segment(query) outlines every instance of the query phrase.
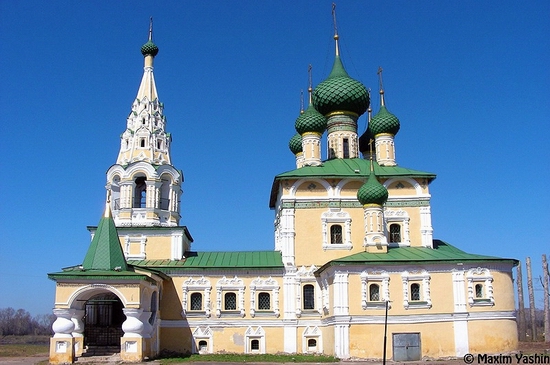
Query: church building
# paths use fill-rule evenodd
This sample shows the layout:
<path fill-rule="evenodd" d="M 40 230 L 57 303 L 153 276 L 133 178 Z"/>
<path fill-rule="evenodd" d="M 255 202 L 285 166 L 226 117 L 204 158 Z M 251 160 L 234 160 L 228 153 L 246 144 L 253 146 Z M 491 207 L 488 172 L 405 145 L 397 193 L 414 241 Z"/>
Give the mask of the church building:
<path fill-rule="evenodd" d="M 433 238 L 430 186 L 437 175 L 398 165 L 396 137 L 401 121 L 387 109 L 381 74 L 379 87 L 380 109 L 372 116 L 369 91 L 361 82 L 350 77 L 341 61 L 336 31 L 334 65 L 326 79 L 313 88 L 310 82 L 307 107 L 295 121 L 296 133 L 288 145 L 293 155 L 290 170 L 275 175 L 268 204 L 274 213 L 274 250 L 265 251 L 193 251 L 191 231 L 181 222 L 180 198 L 184 176 L 174 164 L 170 152 L 172 140 L 154 79 L 153 63 L 160 49 L 153 43 L 151 27 L 148 41 L 140 48 L 145 62 L 143 76 L 120 139 L 120 150 L 115 163 L 107 170 L 105 211 L 97 226 L 89 227 L 92 239 L 84 259 L 75 257 L 76 265 L 47 275 L 56 283 L 53 332 L 50 349 L 50 363 L 72 363 L 79 357 L 104 350 L 119 353 L 123 361 L 141 361 L 168 351 L 174 353 L 321 353 L 346 358 L 409 360 L 461 356 L 467 353 L 500 353 L 515 350 L 518 342 L 512 270 L 517 260 L 467 253 L 444 241 Z M 358 132 L 358 118 L 367 112 L 368 129 Z M 387 331 L 387 349 L 384 355 L 384 331 Z"/>

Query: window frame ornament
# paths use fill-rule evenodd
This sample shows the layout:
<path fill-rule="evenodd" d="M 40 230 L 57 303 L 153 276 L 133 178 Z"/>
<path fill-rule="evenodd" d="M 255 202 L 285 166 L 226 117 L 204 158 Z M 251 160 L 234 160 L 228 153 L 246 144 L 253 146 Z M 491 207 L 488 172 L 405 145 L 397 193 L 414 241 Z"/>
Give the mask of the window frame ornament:
<path fill-rule="evenodd" d="M 429 274 L 425 269 L 420 271 L 411 271 L 413 272 L 405 271 L 402 273 L 403 295 L 403 305 L 405 309 L 409 309 L 426 308 L 428 309 L 432 307 L 432 303 L 430 293 L 430 280 L 431 278 Z M 414 283 L 419 284 L 420 296 L 420 301 L 414 301 L 410 299 L 410 285 Z"/>
<path fill-rule="evenodd" d="M 258 353 L 263 354 L 266 352 L 265 339 L 265 332 L 261 326 L 257 326 L 255 330 L 252 326 L 249 326 L 245 332 L 245 353 L 247 354 L 254 353 Z M 252 340 L 259 340 L 259 350 L 251 350 L 251 344 Z"/>
<path fill-rule="evenodd" d="M 410 216 L 405 210 L 401 209 L 391 209 L 385 208 L 383 213 L 388 234 L 388 243 L 389 247 L 410 247 L 411 244 L 410 239 Z M 396 224 L 400 225 L 401 242 L 390 242 L 390 234 L 391 236 L 390 228 L 392 224 Z"/>
<path fill-rule="evenodd" d="M 383 270 L 369 272 L 364 271 L 360 274 L 361 284 L 361 301 L 362 309 L 381 309 L 385 308 L 385 301 L 389 302 L 387 308 L 391 308 L 389 285 L 390 277 L 389 273 Z M 379 288 L 380 301 L 371 301 L 370 298 L 369 288 L 371 284 L 377 284 Z"/>
<path fill-rule="evenodd" d="M 302 315 L 311 316 L 320 316 L 323 312 L 323 300 L 322 296 L 323 290 L 318 283 L 314 273 L 318 269 L 316 265 L 312 265 L 308 268 L 302 265 L 296 272 L 297 283 L 296 302 L 296 315 L 299 319 Z M 314 293 L 314 309 L 304 309 L 303 292 L 304 285 L 313 285 Z"/>
<path fill-rule="evenodd" d="M 216 317 L 220 317 L 223 315 L 236 315 L 241 317 L 245 317 L 245 286 L 243 280 L 238 278 L 237 276 L 231 279 L 227 279 L 225 275 L 216 283 Z M 236 310 L 229 311 L 224 309 L 224 292 L 237 292 L 237 306 Z"/>
<path fill-rule="evenodd" d="M 199 346 L 200 341 L 207 341 L 207 348 L 206 353 L 214 353 L 213 352 L 213 337 L 211 328 L 208 326 L 199 326 L 193 331 L 192 336 L 193 342 L 193 347 L 194 353 L 204 353 L 200 351 L 200 344 Z"/>
<path fill-rule="evenodd" d="M 351 239 L 351 224 L 352 220 L 349 213 L 338 208 L 329 208 L 329 210 L 324 212 L 321 214 L 322 232 L 323 241 L 322 246 L 323 250 L 351 250 L 353 246 Z M 331 243 L 331 231 L 330 227 L 333 225 L 341 225 L 342 229 L 342 243 Z"/>
<path fill-rule="evenodd" d="M 258 277 L 252 281 L 250 285 L 250 315 L 254 318 L 257 314 L 268 315 L 272 315 L 278 318 L 280 316 L 279 299 L 279 293 L 280 287 L 277 281 L 270 277 L 266 279 L 262 279 Z M 266 292 L 270 294 L 270 298 L 271 304 L 272 309 L 268 310 L 261 310 L 257 309 L 257 296 L 256 292 Z"/>
<path fill-rule="evenodd" d="M 211 315 L 211 293 L 212 287 L 209 280 L 203 276 L 198 279 L 194 279 L 191 277 L 183 282 L 182 287 L 183 292 L 182 303 L 182 317 L 197 317 L 201 316 L 210 317 Z M 190 305 L 190 294 L 195 292 L 201 293 L 203 297 L 203 310 L 199 311 L 195 310 L 191 310 L 187 307 Z"/>
<path fill-rule="evenodd" d="M 493 276 L 488 268 L 477 267 L 469 269 L 466 274 L 467 283 L 468 303 L 470 307 L 479 306 L 494 306 L 494 297 Z M 483 289 L 483 298 L 477 298 L 475 288 L 477 284 L 481 284 Z"/>
<path fill-rule="evenodd" d="M 302 335 L 302 353 L 323 353 L 323 349 L 322 332 L 317 326 L 307 326 L 304 331 Z M 316 351 L 309 351 L 308 341 L 312 339 L 316 341 Z"/>

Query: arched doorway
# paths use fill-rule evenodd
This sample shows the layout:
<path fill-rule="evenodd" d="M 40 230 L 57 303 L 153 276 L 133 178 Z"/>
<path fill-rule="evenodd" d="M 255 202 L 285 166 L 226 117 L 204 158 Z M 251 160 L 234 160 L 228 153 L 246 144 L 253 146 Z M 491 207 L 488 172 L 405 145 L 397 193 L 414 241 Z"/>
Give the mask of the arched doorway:
<path fill-rule="evenodd" d="M 88 348 L 93 347 L 112 347 L 116 346 L 120 347 L 120 339 L 123 335 L 122 324 L 126 318 L 123 312 L 123 304 L 119 298 L 114 294 L 110 293 L 104 293 L 95 295 L 86 301 L 85 308 L 85 312 L 83 320 L 84 326 L 84 346 Z"/>

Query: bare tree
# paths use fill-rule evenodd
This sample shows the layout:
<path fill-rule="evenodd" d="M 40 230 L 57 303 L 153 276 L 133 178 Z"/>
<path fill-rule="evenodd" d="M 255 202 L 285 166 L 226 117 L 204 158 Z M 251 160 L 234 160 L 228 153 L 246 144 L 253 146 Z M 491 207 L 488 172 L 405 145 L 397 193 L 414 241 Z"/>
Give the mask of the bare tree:
<path fill-rule="evenodd" d="M 526 321 L 524 300 L 523 287 L 522 266 L 521 261 L 517 267 L 517 281 L 518 303 L 518 317 L 519 341 L 525 341 L 526 335 Z"/>
<path fill-rule="evenodd" d="M 545 342 L 550 342 L 550 304 L 549 281 L 549 275 L 547 259 L 544 253 L 542 256 L 542 262 L 543 278 L 542 282 L 544 291 L 544 338 Z"/>
<path fill-rule="evenodd" d="M 531 341 L 536 341 L 537 337 L 536 325 L 535 312 L 535 304 L 533 287 L 532 276 L 531 265 L 531 261 L 530 257 L 526 257 L 527 278 L 527 282 L 529 299 L 530 313 Z"/>

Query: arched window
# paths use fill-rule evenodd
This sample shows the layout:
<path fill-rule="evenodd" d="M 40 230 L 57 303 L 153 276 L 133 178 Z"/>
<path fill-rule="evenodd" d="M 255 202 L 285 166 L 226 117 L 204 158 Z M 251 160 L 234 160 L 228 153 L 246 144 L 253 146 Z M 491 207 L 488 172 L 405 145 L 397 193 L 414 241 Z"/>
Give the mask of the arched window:
<path fill-rule="evenodd" d="M 308 339 L 307 344 L 308 344 L 308 348 L 311 349 L 315 349 L 317 347 L 317 343 L 316 339 Z"/>
<path fill-rule="evenodd" d="M 332 225 L 330 228 L 331 245 L 332 244 L 341 244 L 343 243 L 342 236 L 342 226 L 340 225 Z"/>
<path fill-rule="evenodd" d="M 198 344 L 199 350 L 199 351 L 206 352 L 207 350 L 208 345 L 207 341 L 203 340 L 201 340 L 201 342 L 200 340 Z"/>
<path fill-rule="evenodd" d="M 392 243 L 400 243 L 401 241 L 401 225 L 397 224 L 391 224 L 390 227 L 390 233 L 389 242 Z"/>
<path fill-rule="evenodd" d="M 146 179 L 144 176 L 140 176 L 135 179 L 135 187 L 134 202 L 133 207 L 136 208 L 145 208 L 146 206 Z"/>
<path fill-rule="evenodd" d="M 475 287 L 475 297 L 479 299 L 484 297 L 483 292 L 483 285 L 481 284 L 476 284 Z"/>
<path fill-rule="evenodd" d="M 369 289 L 369 300 L 372 301 L 380 301 L 380 288 L 378 284 L 370 284 Z"/>
<path fill-rule="evenodd" d="M 348 138 L 344 138 L 343 141 L 343 158 L 347 158 L 346 159 L 350 157 L 349 144 L 349 140 Z"/>
<path fill-rule="evenodd" d="M 236 294 L 232 292 L 227 292 L 229 293 L 225 293 L 224 298 L 224 310 L 236 310 L 237 306 L 236 305 L 237 303 Z"/>
<path fill-rule="evenodd" d="M 190 310 L 193 310 L 198 311 L 202 310 L 202 294 L 200 293 L 192 293 L 190 299 Z"/>
<path fill-rule="evenodd" d="M 420 301 L 420 285 L 416 283 L 412 283 L 410 287 L 410 300 L 413 301 Z"/>
<path fill-rule="evenodd" d="M 252 351 L 259 351 L 260 348 L 259 341 L 260 340 L 254 339 L 250 341 L 250 347 Z"/>
<path fill-rule="evenodd" d="M 258 310 L 270 310 L 270 294 L 265 292 L 261 292 L 258 296 Z"/>
<path fill-rule="evenodd" d="M 140 141 L 140 147 L 143 148 L 145 147 L 145 138 L 141 138 Z"/>
<path fill-rule="evenodd" d="M 314 309 L 314 287 L 312 284 L 308 284 L 303 286 L 303 309 L 305 310 L 309 310 Z"/>

